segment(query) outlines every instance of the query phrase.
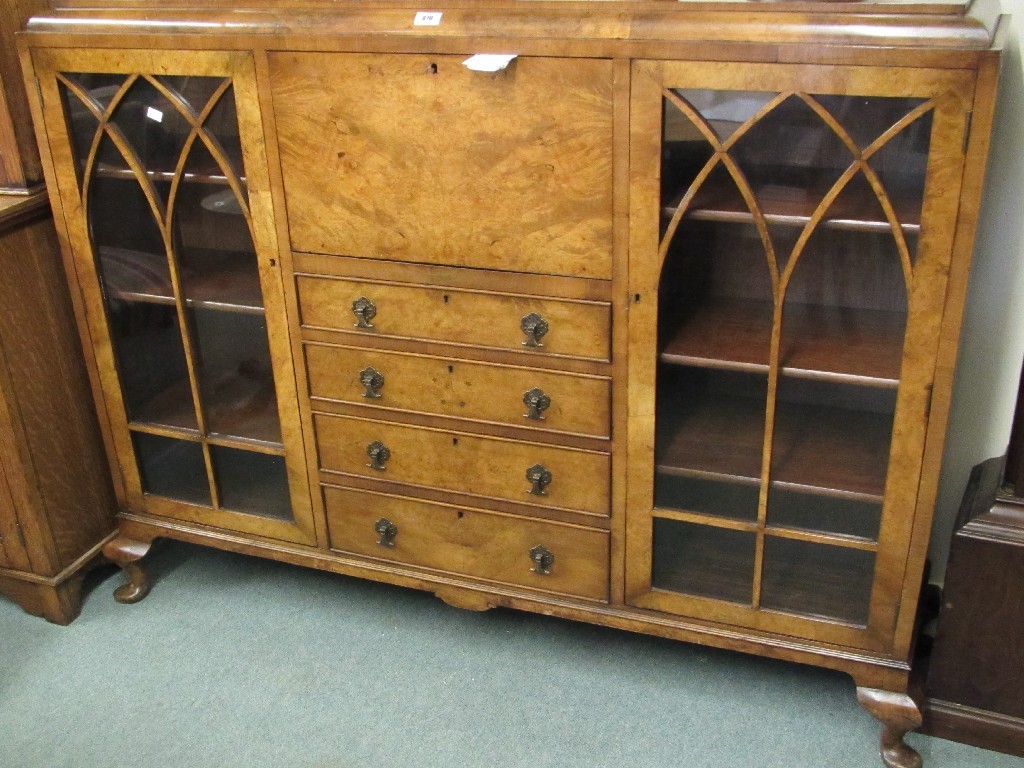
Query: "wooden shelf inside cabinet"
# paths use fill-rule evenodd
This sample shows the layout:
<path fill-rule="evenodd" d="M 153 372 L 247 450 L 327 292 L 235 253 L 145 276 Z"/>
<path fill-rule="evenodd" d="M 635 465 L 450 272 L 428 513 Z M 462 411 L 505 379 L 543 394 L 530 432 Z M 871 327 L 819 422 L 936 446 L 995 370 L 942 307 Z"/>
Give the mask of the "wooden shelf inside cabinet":
<path fill-rule="evenodd" d="M 245 449 L 258 448 L 268 453 L 283 454 L 277 406 L 272 380 L 269 376 L 221 375 L 203 392 L 206 417 L 212 442 Z M 183 381 L 162 392 L 140 407 L 136 408 L 129 423 L 130 429 L 196 440 L 200 434 L 196 426 L 191 390 L 187 382 Z"/>
<path fill-rule="evenodd" d="M 768 224 L 801 228 L 807 225 L 828 189 L 823 186 L 815 188 L 777 183 L 754 185 L 753 193 Z M 863 192 L 860 187 L 848 186 L 830 206 L 819 225 L 825 228 L 852 231 L 887 233 L 893 231 L 890 222 L 885 218 L 876 195 Z M 709 186 L 706 182 L 691 201 L 685 216 L 689 219 L 727 223 L 754 224 L 755 218 L 735 185 Z M 896 218 L 903 232 L 908 235 L 920 233 L 921 200 L 897 194 L 890 198 Z M 661 211 L 668 219 L 676 213 L 684 193 L 680 193 Z"/>
<path fill-rule="evenodd" d="M 267 371 L 254 374 L 225 374 L 214 381 L 203 391 L 208 427 L 211 434 L 226 441 L 239 442 L 243 448 L 245 443 L 256 443 L 275 448 L 283 454 L 281 432 L 272 374 Z"/>
<path fill-rule="evenodd" d="M 816 305 L 791 304 L 784 307 L 780 353 L 781 373 L 788 376 L 892 388 L 899 384 L 905 317 L 900 313 Z M 667 327 L 674 329 L 661 351 L 660 359 L 667 363 L 765 373 L 768 369 L 773 313 L 772 303 L 752 300 L 717 298 L 695 303 L 686 316 L 666 321 Z"/>
<path fill-rule="evenodd" d="M 199 171 L 193 171 L 185 172 L 180 175 L 179 183 L 185 183 L 206 184 L 218 186 L 229 186 L 229 180 L 218 167 Z M 103 178 L 120 179 L 130 181 L 136 181 L 136 175 L 131 169 L 98 162 L 95 168 L 95 173 Z M 146 171 L 146 177 L 153 182 L 171 183 L 175 177 L 174 169 L 155 169 Z M 246 183 L 245 177 L 240 177 L 239 182 L 244 187 Z"/>
<path fill-rule="evenodd" d="M 249 314 L 264 315 L 261 287 L 253 263 L 254 254 L 193 249 L 189 252 L 191 260 L 201 262 L 205 265 L 202 271 L 183 267 L 181 275 L 186 296 L 185 305 L 190 308 L 202 308 Z M 99 253 L 104 279 L 104 287 L 111 299 L 173 305 L 175 300 L 168 278 L 166 256 L 113 247 L 100 247 Z"/>
<path fill-rule="evenodd" d="M 752 484 L 760 481 L 765 415 L 763 400 L 711 395 L 706 393 L 698 396 L 664 397 L 658 406 L 656 470 L 663 473 Z"/>
<path fill-rule="evenodd" d="M 188 382 L 184 380 L 165 389 L 142 404 L 135 407 L 130 415 L 129 426 L 141 426 L 147 431 L 154 431 L 160 433 L 180 433 L 194 438 L 198 436 L 191 392 Z"/>
<path fill-rule="evenodd" d="M 775 411 L 772 480 L 774 486 L 800 491 L 880 503 L 883 495 L 892 419 L 882 414 L 805 404 L 779 403 Z M 760 481 L 765 422 L 764 403 L 758 400 L 703 393 L 665 400 L 659 404 L 657 471 L 662 473 L 749 483 Z"/>

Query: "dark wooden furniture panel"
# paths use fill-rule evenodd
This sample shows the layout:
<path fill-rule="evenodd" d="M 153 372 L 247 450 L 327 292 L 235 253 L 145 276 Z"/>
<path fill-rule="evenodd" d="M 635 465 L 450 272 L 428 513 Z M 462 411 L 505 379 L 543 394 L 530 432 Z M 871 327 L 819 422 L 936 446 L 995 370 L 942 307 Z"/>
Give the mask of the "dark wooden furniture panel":
<path fill-rule="evenodd" d="M 80 585 L 88 568 L 102 561 L 101 548 L 113 536 L 115 506 L 96 417 L 89 405 L 91 398 L 79 340 L 74 331 L 67 286 L 60 276 L 58 247 L 43 194 L 30 197 L 0 197 L 0 261 L 5 275 L 0 282 L 0 546 L 0 590 L 32 613 L 65 625 L 80 613 Z"/>
<path fill-rule="evenodd" d="M 995 458 L 973 469 L 953 534 L 932 655 L 927 663 L 927 693 L 924 730 L 929 734 L 1024 757 L 1024 645 L 1019 641 L 1024 632 L 1024 500 L 1015 496 L 997 496 L 1002 473 L 1003 460 Z"/>

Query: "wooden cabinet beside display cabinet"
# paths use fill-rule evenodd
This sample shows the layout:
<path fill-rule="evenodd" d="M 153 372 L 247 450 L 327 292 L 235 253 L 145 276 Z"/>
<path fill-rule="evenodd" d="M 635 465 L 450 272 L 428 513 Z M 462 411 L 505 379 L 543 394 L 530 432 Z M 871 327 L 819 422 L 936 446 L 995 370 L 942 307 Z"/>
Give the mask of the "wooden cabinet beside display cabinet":
<path fill-rule="evenodd" d="M 103 562 L 102 547 L 113 538 L 115 505 L 95 416 L 89 407 L 89 386 L 66 287 L 60 273 L 59 252 L 44 195 L 0 195 L 0 254 L 5 272 L 0 284 L 0 592 L 29 612 L 60 624 L 70 623 L 81 611 L 81 586 L 88 569 Z"/>
<path fill-rule="evenodd" d="M 882 723 L 882 757 L 890 767 L 920 763 L 902 736 L 921 722 L 907 679 L 998 72 L 998 17 L 958 3 L 738 4 L 643 2 L 567 3 L 504 1 L 480 7 L 441 2 L 427 20 L 409 3 L 177 8 L 122 3 L 61 8 L 32 22 L 20 41 L 54 205 L 62 215 L 67 271 L 77 292 L 122 509 L 118 537 L 105 551 L 129 573 L 119 599 L 140 600 L 149 589 L 141 559 L 154 538 L 169 537 L 427 590 L 462 608 L 507 606 L 841 670 L 855 678 L 860 702 Z M 477 53 L 518 54 L 503 70 L 477 72 L 466 59 Z"/>

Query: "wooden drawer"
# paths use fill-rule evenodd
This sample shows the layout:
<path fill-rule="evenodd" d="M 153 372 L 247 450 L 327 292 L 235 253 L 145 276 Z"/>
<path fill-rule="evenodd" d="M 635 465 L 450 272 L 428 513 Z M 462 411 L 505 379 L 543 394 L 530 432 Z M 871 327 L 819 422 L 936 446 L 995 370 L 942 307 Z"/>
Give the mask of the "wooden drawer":
<path fill-rule="evenodd" d="M 399 483 L 437 488 L 489 498 L 507 499 L 517 503 L 582 511 L 605 516 L 609 515 L 610 454 L 419 427 L 414 427 L 360 418 L 315 414 L 314 420 L 322 469 Z M 539 465 L 551 473 L 543 495 L 530 493 L 536 487 L 527 477 L 528 470 Z M 373 468 L 368 449 L 375 442 L 383 443 L 390 455 L 382 469 Z"/>
<path fill-rule="evenodd" d="M 268 57 L 292 247 L 300 251 L 610 279 L 612 242 L 612 64 L 610 60 L 522 57 L 497 75 L 474 72 L 461 65 L 466 56 L 274 52 Z"/>
<path fill-rule="evenodd" d="M 607 601 L 608 582 L 609 538 L 606 532 L 570 525 L 518 518 L 513 516 L 327 486 L 323 488 L 329 526 L 330 546 L 336 550 L 483 579 Z M 544 574 L 530 555 L 538 545 L 554 555 Z M 376 532 L 380 520 L 393 524 L 397 532 L 392 537 Z M 377 543 L 382 540 L 391 542 L 391 547 Z"/>
<path fill-rule="evenodd" d="M 307 343 L 305 353 L 311 396 L 371 406 L 458 417 L 521 427 L 604 437 L 609 435 L 610 380 L 606 378 L 411 354 Z M 377 379 L 370 386 L 362 383 L 363 375 Z M 535 404 L 532 408 L 526 402 L 531 396 Z"/>
<path fill-rule="evenodd" d="M 610 306 L 607 302 L 575 301 L 440 287 L 377 282 L 355 278 L 334 278 L 298 276 L 297 283 L 301 321 L 303 326 L 371 335 L 439 341 L 509 350 L 535 355 L 548 354 L 608 360 L 610 352 Z M 548 330 L 540 336 L 538 347 L 523 343 L 533 339 L 523 331 L 524 319 L 531 315 L 539 316 Z M 358 299 L 367 299 L 373 306 L 372 328 L 360 327 L 351 307 Z"/>

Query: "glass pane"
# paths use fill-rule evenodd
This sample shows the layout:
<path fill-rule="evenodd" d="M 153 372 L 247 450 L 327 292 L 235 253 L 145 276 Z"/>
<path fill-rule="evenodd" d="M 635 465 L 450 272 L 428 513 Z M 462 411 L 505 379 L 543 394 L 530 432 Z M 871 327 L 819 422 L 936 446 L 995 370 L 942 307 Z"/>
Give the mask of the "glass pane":
<path fill-rule="evenodd" d="M 99 127 L 99 121 L 85 103 L 64 84 L 58 83 L 68 131 L 70 136 L 75 159 L 75 167 L 80 187 L 83 180 L 83 172 L 94 140 Z M 116 93 L 118 85 L 115 83 L 109 86 L 111 94 Z M 90 90 L 87 86 L 83 85 L 86 91 Z M 74 80 L 74 75 L 68 78 Z"/>
<path fill-rule="evenodd" d="M 177 258 L 181 272 L 184 296 L 189 303 L 202 304 L 240 311 L 261 312 L 263 304 L 254 248 L 242 204 L 228 185 L 209 183 L 208 170 L 216 165 L 205 146 L 198 142 L 193 146 L 185 167 L 186 175 L 178 191 L 173 210 L 173 228 Z"/>
<path fill-rule="evenodd" d="M 830 373 L 845 377 L 863 377 L 866 385 L 896 387 L 900 376 L 907 311 L 907 293 L 903 265 L 891 232 L 846 232 L 820 228 L 812 236 L 794 269 L 786 288 L 780 354 L 780 362 L 785 374 L 811 376 Z"/>
<path fill-rule="evenodd" d="M 662 472 L 657 474 L 655 481 L 655 506 L 660 509 L 669 509 L 692 512 L 754 522 L 757 518 L 760 488 L 760 482 L 743 484 L 676 476 Z"/>
<path fill-rule="evenodd" d="M 873 155 L 868 164 L 878 175 L 892 202 L 901 224 L 919 226 L 923 200 L 932 125 L 932 112 L 928 111 L 904 129 Z"/>
<path fill-rule="evenodd" d="M 849 135 L 860 149 L 866 149 L 884 133 L 895 125 L 901 119 L 923 103 L 922 99 L 898 97 L 882 97 L 823 95 L 814 95 L 814 99 L 829 112 Z"/>
<path fill-rule="evenodd" d="M 771 476 L 774 483 L 784 483 L 835 495 L 860 494 L 865 501 L 880 501 L 884 490 L 896 396 L 896 390 L 861 387 L 785 377 L 779 377 L 772 459 Z"/>
<path fill-rule="evenodd" d="M 162 174 L 169 174 L 174 170 L 191 129 L 186 119 L 176 107 L 145 78 L 140 77 L 131 86 L 123 99 L 114 110 L 111 121 L 123 135 L 146 171 Z"/>
<path fill-rule="evenodd" d="M 244 189 L 245 179 L 245 174 L 239 134 L 234 94 L 234 88 L 228 88 L 216 104 L 203 126 L 206 131 L 223 151 L 226 156 L 232 171 L 241 180 Z"/>
<path fill-rule="evenodd" d="M 839 497 L 829 497 L 806 493 L 792 492 L 781 489 L 774 489 L 770 492 L 768 507 L 768 526 L 779 527 L 846 535 L 877 541 L 882 507 L 880 503 L 865 502 Z"/>
<path fill-rule="evenodd" d="M 665 366 L 659 371 L 657 425 L 655 458 L 659 473 L 695 476 L 712 474 L 723 480 L 757 482 L 761 475 L 767 383 L 763 376 L 685 367 Z"/>
<path fill-rule="evenodd" d="M 197 342 L 198 371 L 208 432 L 222 436 L 248 438 L 276 444 L 281 442 L 281 437 L 265 322 L 261 315 L 245 314 L 196 308 L 192 313 Z"/>
<path fill-rule="evenodd" d="M 654 530 L 652 587 L 659 589 L 747 604 L 752 601 L 753 573 L 756 538 L 754 533 L 706 526 L 659 518 L 653 520 Z"/>
<path fill-rule="evenodd" d="M 767 535 L 765 542 L 764 565 L 762 575 L 762 608 L 836 620 L 861 625 L 866 625 L 873 577 L 875 555 L 871 552 L 775 537 Z"/>
<path fill-rule="evenodd" d="M 202 446 L 198 443 L 143 433 L 132 433 L 144 492 L 204 506 L 212 505 Z"/>
<path fill-rule="evenodd" d="M 148 198 L 140 181 L 133 175 L 126 161 L 107 134 L 100 141 L 98 164 L 94 167 L 90 182 L 89 196 L 87 201 L 91 234 L 94 245 L 122 247 L 152 253 L 164 253 L 163 241 L 158 224 L 159 218 Z"/>
<path fill-rule="evenodd" d="M 718 366 L 728 362 L 729 367 L 766 372 L 769 359 L 773 310 L 770 270 L 762 242 L 753 227 L 690 220 L 686 218 L 672 242 L 661 275 L 659 294 L 659 347 L 662 361 L 683 364 Z"/>
<path fill-rule="evenodd" d="M 120 74 L 88 73 L 61 73 L 67 80 L 78 85 L 86 92 L 89 99 L 98 106 L 101 112 L 105 110 L 122 85 L 126 82 L 127 76 Z"/>
<path fill-rule="evenodd" d="M 763 117 L 734 145 L 730 153 L 748 179 L 758 199 L 784 198 L 794 205 L 800 201 L 813 208 L 854 159 L 853 153 L 811 107 L 796 95 L 792 95 Z"/>
<path fill-rule="evenodd" d="M 108 303 L 108 314 L 112 338 L 120 376 L 122 390 L 130 421 L 196 431 L 197 425 L 177 314 L 175 307 L 151 303 L 115 300 Z"/>
<path fill-rule="evenodd" d="M 752 117 L 777 95 L 774 93 L 750 91 L 729 91 L 702 89 L 676 89 L 674 92 L 699 114 L 709 125 L 720 140 L 725 142 L 743 124 Z M 666 112 L 670 110 L 671 104 L 666 104 Z"/>
<path fill-rule="evenodd" d="M 210 447 L 222 508 L 286 520 L 291 520 L 292 516 L 286 469 L 283 457 L 214 445 Z"/>
<path fill-rule="evenodd" d="M 223 82 L 222 78 L 195 76 L 158 76 L 153 78 L 166 88 L 180 100 L 193 117 L 200 115 L 207 105 L 216 90 Z"/>
<path fill-rule="evenodd" d="M 95 168 L 90 182 L 87 212 L 94 250 L 107 307 L 110 331 L 129 420 L 193 430 L 197 429 L 185 355 L 162 236 L 151 205 L 138 181 L 124 165 L 125 173 L 109 172 L 115 165 L 106 164 Z M 107 136 L 100 145 L 111 158 L 120 157 Z"/>

